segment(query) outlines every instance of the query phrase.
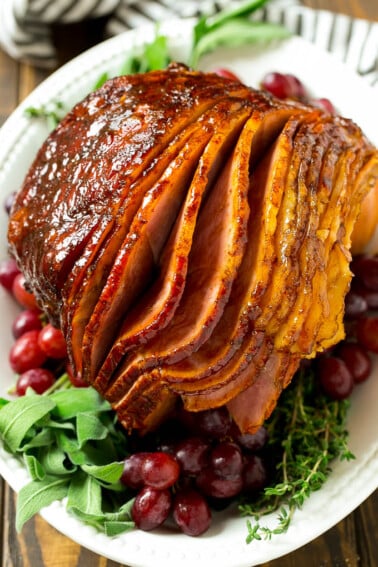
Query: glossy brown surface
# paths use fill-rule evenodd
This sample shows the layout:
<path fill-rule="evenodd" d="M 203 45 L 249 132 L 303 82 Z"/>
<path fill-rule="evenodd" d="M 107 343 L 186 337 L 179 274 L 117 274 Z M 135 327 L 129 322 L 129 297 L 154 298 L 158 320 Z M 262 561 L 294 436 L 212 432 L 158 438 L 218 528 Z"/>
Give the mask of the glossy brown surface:
<path fill-rule="evenodd" d="M 15 502 L 13 493 L 6 484 L 2 482 L 0 496 L 0 567 L 120 567 L 119 564 L 98 556 L 79 546 L 60 534 L 38 517 L 28 523 L 19 536 L 15 531 Z M 275 561 L 267 563 L 263 567 L 375 567 L 378 563 L 378 496 L 376 492 L 354 512 L 332 529 L 301 549 Z M 19 65 L 0 51 L 0 122 L 2 123 L 19 102 L 46 76 L 46 72 L 37 70 L 27 65 Z M 68 33 L 67 29 L 56 29 L 56 41 L 60 49 L 62 62 L 99 40 L 101 25 L 88 24 L 84 28 L 75 26 L 74 32 Z M 316 8 L 324 8 L 377 20 L 378 15 L 377 3 L 370 0 L 308 0 L 303 3 Z"/>

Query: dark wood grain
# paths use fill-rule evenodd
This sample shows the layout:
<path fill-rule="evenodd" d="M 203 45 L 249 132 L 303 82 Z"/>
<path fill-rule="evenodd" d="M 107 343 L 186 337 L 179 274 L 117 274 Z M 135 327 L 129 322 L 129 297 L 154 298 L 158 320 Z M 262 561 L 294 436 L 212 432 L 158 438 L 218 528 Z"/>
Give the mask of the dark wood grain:
<path fill-rule="evenodd" d="M 121 567 L 121 565 L 84 549 L 58 532 L 38 516 L 27 523 L 19 535 L 15 530 L 15 495 L 5 482 L 0 480 L 0 567 Z M 263 567 L 378 567 L 378 492 L 376 492 L 344 520 L 323 535 L 307 545 L 288 555 L 277 560 L 266 563 Z M 0 126 L 24 97 L 48 75 L 47 71 L 36 69 L 28 65 L 17 63 L 0 50 Z M 59 55 L 59 64 L 63 63 L 90 46 L 101 40 L 105 20 L 99 20 L 78 26 L 63 26 L 54 28 L 54 36 Z M 378 17 L 378 0 L 304 0 L 303 4 L 319 9 L 327 9 L 377 21 Z"/>

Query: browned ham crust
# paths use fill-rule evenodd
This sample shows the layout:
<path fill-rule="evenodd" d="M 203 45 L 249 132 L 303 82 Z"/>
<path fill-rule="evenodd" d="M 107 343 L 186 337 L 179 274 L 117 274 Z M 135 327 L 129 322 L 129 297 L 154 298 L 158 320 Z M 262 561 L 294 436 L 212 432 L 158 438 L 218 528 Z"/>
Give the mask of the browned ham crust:
<path fill-rule="evenodd" d="M 225 405 L 242 431 L 255 431 L 272 412 L 283 389 L 289 384 L 303 357 L 311 357 L 343 338 L 343 307 L 351 276 L 349 268 L 352 230 L 363 199 L 378 177 L 378 153 L 353 122 L 295 102 L 283 102 L 234 81 L 175 65 L 166 70 L 113 79 L 75 106 L 42 146 L 18 195 L 11 215 L 8 234 L 11 249 L 46 314 L 64 330 L 73 367 L 111 402 L 125 428 L 146 431 L 159 425 L 180 398 L 187 409 L 194 412 Z"/>

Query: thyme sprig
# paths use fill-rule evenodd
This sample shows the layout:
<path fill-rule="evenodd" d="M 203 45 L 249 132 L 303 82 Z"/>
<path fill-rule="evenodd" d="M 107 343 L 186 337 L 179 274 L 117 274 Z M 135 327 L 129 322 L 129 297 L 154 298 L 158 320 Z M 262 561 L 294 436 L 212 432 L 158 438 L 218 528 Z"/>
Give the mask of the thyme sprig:
<path fill-rule="evenodd" d="M 243 500 L 238 507 L 242 515 L 254 517 L 254 522 L 247 520 L 247 544 L 254 540 L 269 539 L 274 535 L 286 532 L 296 509 L 300 509 L 311 494 L 321 488 L 331 472 L 331 463 L 334 459 L 349 460 L 355 458 L 347 446 L 346 416 L 349 405 L 348 400 L 332 401 L 319 390 L 314 373 L 310 368 L 299 372 L 292 384 L 283 395 L 271 419 L 268 423 L 269 439 L 267 453 L 278 456 L 273 465 L 272 481 L 260 496 L 252 501 Z M 273 529 L 261 524 L 261 519 L 264 515 L 278 511 L 277 524 Z"/>

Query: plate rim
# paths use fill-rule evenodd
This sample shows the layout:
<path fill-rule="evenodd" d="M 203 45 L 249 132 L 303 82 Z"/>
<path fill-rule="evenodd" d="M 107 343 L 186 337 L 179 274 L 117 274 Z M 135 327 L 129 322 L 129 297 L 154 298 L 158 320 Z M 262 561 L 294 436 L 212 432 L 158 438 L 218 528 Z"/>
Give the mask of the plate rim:
<path fill-rule="evenodd" d="M 84 72 L 85 76 L 92 75 L 95 69 L 100 69 L 119 49 L 126 37 L 130 44 L 136 36 L 142 43 L 155 33 L 155 27 L 152 23 L 140 28 L 128 31 L 107 40 L 93 47 L 65 64 L 39 85 L 17 108 L 6 121 L 0 131 L 0 147 L 2 139 L 6 139 L 5 144 L 8 148 L 8 153 L 0 149 L 0 189 L 2 184 L 3 177 L 7 175 L 8 156 L 15 144 L 25 143 L 24 137 L 27 130 L 31 130 L 30 123 L 23 115 L 24 109 L 37 101 L 42 103 L 47 102 L 57 94 L 52 94 L 57 84 L 61 84 L 60 90 L 64 89 L 63 84 L 67 75 L 72 74 L 72 85 L 75 81 L 75 73 L 79 73 L 81 65 L 92 60 L 99 53 L 104 52 L 103 57 L 98 60 L 94 66 Z M 48 523 L 70 538 L 95 552 L 116 561 L 131 561 L 127 557 L 129 543 L 124 549 L 124 540 L 131 539 L 129 532 L 112 540 L 121 542 L 119 548 L 122 552 L 113 553 L 108 550 L 99 548 L 93 541 L 102 541 L 103 536 L 109 544 L 108 538 L 69 516 L 69 526 L 74 526 L 74 531 L 65 528 L 55 520 L 63 512 L 68 515 L 61 503 L 57 502 L 42 510 L 41 514 Z M 247 550 L 243 553 L 243 557 L 237 556 L 238 563 L 235 563 L 235 567 L 258 565 L 253 558 L 253 554 L 257 554 L 257 560 L 263 562 L 272 560 L 297 549 L 326 531 L 351 512 L 377 488 L 368 482 L 360 482 L 361 488 L 359 495 L 354 501 L 350 500 L 348 513 L 340 512 L 340 517 L 335 520 L 335 516 L 325 521 L 326 527 L 322 526 L 318 531 L 307 535 L 297 544 L 292 545 L 289 549 L 285 549 L 285 542 L 277 540 L 271 548 L 272 553 L 265 557 L 260 557 L 255 545 L 250 544 Z M 0 446 L 0 473 L 12 487 L 18 484 L 23 473 L 27 476 L 26 470 L 22 466 L 20 475 L 15 475 L 15 469 L 11 470 L 6 467 L 4 454 L 16 469 L 17 462 L 21 466 L 15 458 L 8 456 Z M 152 563 L 147 562 L 139 563 L 137 555 L 133 560 L 132 566 L 148 567 L 158 560 L 180 561 L 183 566 L 192 564 L 193 557 L 177 556 L 170 558 L 160 555 L 163 549 L 159 548 L 159 553 L 151 554 Z M 178 35 L 183 33 L 183 28 L 189 32 L 193 24 L 193 20 L 175 19 L 166 21 L 160 28 L 161 33 L 169 34 L 169 30 L 175 31 Z M 365 462 L 365 477 L 370 470 L 366 464 L 370 467 L 372 462 L 377 478 L 378 473 L 377 448 L 373 447 L 372 452 Z M 160 534 L 146 534 L 137 534 L 135 548 L 140 553 L 143 547 L 138 540 L 153 539 Z M 319 52 L 319 49 L 303 39 L 295 36 L 295 40 L 307 45 Z M 367 89 L 372 89 L 357 73 L 352 72 L 357 79 L 361 80 Z M 321 51 L 322 55 L 333 59 L 332 54 Z M 14 138 L 14 131 L 21 128 L 18 137 Z M 197 551 L 197 561 L 202 560 Z M 76 534 L 79 526 L 82 534 Z M 205 546 L 208 542 L 208 538 L 204 538 Z M 225 566 L 230 567 L 231 563 L 224 563 Z M 223 553 L 225 546 L 220 546 Z M 240 559 L 247 562 L 240 564 Z M 363 500 L 359 499 L 363 493 Z M 181 31 L 176 31 L 179 26 Z M 173 566 L 175 563 L 167 563 Z M 9 137 L 11 131 L 13 136 Z M 184 562 L 189 559 L 189 563 Z M 205 560 L 209 559 L 208 555 Z"/>

